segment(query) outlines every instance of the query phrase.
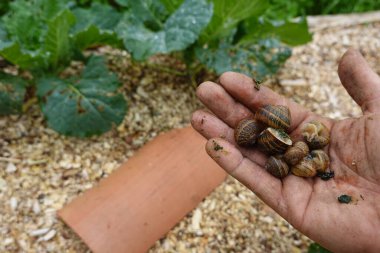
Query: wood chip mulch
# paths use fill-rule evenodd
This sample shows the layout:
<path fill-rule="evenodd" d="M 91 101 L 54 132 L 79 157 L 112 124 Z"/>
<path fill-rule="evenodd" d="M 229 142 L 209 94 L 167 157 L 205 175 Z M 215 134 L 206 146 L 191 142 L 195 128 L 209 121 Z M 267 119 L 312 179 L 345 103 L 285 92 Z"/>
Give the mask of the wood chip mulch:
<path fill-rule="evenodd" d="M 124 121 L 120 126 L 102 136 L 89 139 L 80 139 L 64 137 L 47 128 L 37 105 L 32 106 L 25 115 L 0 117 L 0 252 L 85 252 L 90 251 L 72 231 L 57 219 L 56 211 L 68 202 L 106 177 L 124 161 L 131 157 L 137 149 L 160 132 L 188 125 L 192 111 L 201 107 L 195 96 L 194 87 L 190 85 L 184 77 L 167 74 L 154 67 L 143 68 L 139 65 L 132 65 L 129 57 L 125 52 L 103 48 L 99 52 L 107 55 L 112 69 L 117 72 L 124 85 L 124 90 L 130 106 Z M 149 252 L 305 252 L 310 241 L 264 204 L 252 193 L 234 179 L 229 178 L 163 238 L 156 243 Z M 337 119 L 360 115 L 360 109 L 351 99 L 341 85 L 336 72 L 338 62 L 342 54 L 351 46 L 360 50 L 376 72 L 380 73 L 379 55 L 380 49 L 380 22 L 376 20 L 362 24 L 338 24 L 330 27 L 325 23 L 330 21 L 313 23 L 314 34 L 313 41 L 306 45 L 295 48 L 292 56 L 277 76 L 264 84 L 294 100 L 317 113 Z M 177 65 L 177 61 L 173 59 L 170 65 Z"/>

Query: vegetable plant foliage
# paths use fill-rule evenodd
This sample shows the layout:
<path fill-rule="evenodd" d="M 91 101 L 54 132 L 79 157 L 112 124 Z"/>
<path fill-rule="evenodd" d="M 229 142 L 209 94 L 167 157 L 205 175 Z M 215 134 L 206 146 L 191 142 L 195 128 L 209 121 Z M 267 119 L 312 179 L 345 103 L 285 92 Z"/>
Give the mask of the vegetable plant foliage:
<path fill-rule="evenodd" d="M 40 99 L 42 110 L 47 119 L 49 126 L 63 134 L 85 137 L 104 132 L 110 130 L 112 123 L 119 124 L 123 119 L 126 108 L 126 104 L 122 95 L 116 92 L 120 85 L 115 74 L 108 72 L 103 58 L 98 56 L 92 56 L 89 60 L 80 78 L 73 78 L 65 80 L 54 77 L 48 77 L 38 80 L 37 93 Z"/>
<path fill-rule="evenodd" d="M 0 73 L 0 115 L 15 114 L 21 112 L 23 102 L 26 90 L 26 83 L 23 79 L 16 76 L 11 75 L 3 73 Z"/>
<path fill-rule="evenodd" d="M 297 22 L 286 20 L 274 20 L 265 12 L 271 4 L 266 0 L 144 0 L 136 1 L 128 0 L 98 1 L 84 0 L 16 0 L 7 2 L 0 24 L 0 56 L 9 64 L 15 65 L 21 71 L 28 71 L 33 76 L 27 80 L 3 72 L 0 76 L 0 115 L 21 113 L 23 101 L 30 98 L 30 94 L 36 94 L 48 126 L 62 134 L 83 137 L 100 134 L 121 122 L 127 109 L 126 102 L 121 94 L 117 92 L 120 86 L 117 77 L 107 69 L 105 60 L 100 57 L 83 54 L 84 50 L 103 45 L 107 45 L 127 50 L 136 61 L 146 61 L 155 54 L 171 54 L 181 58 L 187 67 L 189 77 L 193 77 L 203 68 L 220 73 L 231 70 L 241 72 L 252 76 L 258 80 L 275 73 L 291 54 L 291 50 L 287 45 L 298 45 L 308 42 L 311 38 L 304 18 Z M 61 79 L 61 73 L 74 60 L 85 62 L 85 67 L 81 75 Z"/>
<path fill-rule="evenodd" d="M 116 29 L 117 34 L 122 38 L 124 46 L 136 60 L 145 60 L 152 55 L 159 53 L 169 53 L 175 51 L 180 52 L 183 59 L 187 64 L 189 73 L 196 73 L 202 65 L 218 74 L 228 70 L 232 70 L 255 76 L 258 80 L 275 73 L 291 54 L 291 50 L 285 44 L 293 46 L 302 44 L 311 40 L 311 36 L 308 31 L 306 20 L 302 19 L 298 22 L 291 22 L 287 20 L 276 21 L 265 17 L 269 4 L 268 0 L 239 0 L 235 1 L 223 0 L 167 0 L 155 1 L 143 0 L 138 3 L 128 0 L 118 0 L 117 2 L 126 10 Z"/>
<path fill-rule="evenodd" d="M 152 4 L 148 7 L 143 9 L 138 12 L 127 12 L 117 27 L 117 31 L 121 38 L 123 38 L 124 44 L 127 50 L 131 52 L 134 58 L 139 60 L 143 60 L 157 53 L 168 53 L 185 49 L 197 40 L 202 30 L 209 22 L 212 16 L 213 11 L 212 4 L 205 1 L 207 0 L 187 0 L 177 9 L 165 18 L 162 11 L 155 11 L 156 6 Z M 145 11 L 150 13 L 152 17 L 148 17 Z M 140 18 L 140 13 L 147 18 Z"/>
<path fill-rule="evenodd" d="M 102 133 L 110 129 L 113 124 L 119 124 L 122 120 L 126 111 L 126 102 L 121 94 L 116 93 L 120 85 L 116 75 L 108 72 L 104 59 L 93 56 L 87 60 L 87 64 L 81 76 L 68 79 L 60 79 L 57 75 L 75 59 L 86 60 L 80 51 L 93 46 L 105 44 L 117 45 L 121 43 L 112 29 L 118 22 L 121 14 L 109 6 L 96 3 L 89 9 L 84 9 L 70 5 L 69 1 L 59 0 L 36 0 L 32 1 L 18 0 L 10 4 L 10 11 L 3 18 L 5 27 L 1 27 L 0 55 L 6 60 L 24 70 L 30 71 L 34 77 L 29 86 L 32 90 L 36 89 L 42 111 L 46 119 L 48 126 L 60 133 L 73 136 L 85 137 Z M 20 113 L 25 94 L 26 82 L 20 78 L 3 73 L 0 77 L 0 114 Z"/>

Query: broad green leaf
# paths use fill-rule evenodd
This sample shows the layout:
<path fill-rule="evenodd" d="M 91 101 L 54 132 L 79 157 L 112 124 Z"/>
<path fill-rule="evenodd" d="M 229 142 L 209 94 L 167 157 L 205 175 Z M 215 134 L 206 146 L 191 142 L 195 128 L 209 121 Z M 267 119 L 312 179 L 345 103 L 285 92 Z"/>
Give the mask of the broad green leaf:
<path fill-rule="evenodd" d="M 39 5 L 36 5 L 35 1 L 19 0 L 10 3 L 10 9 L 8 13 L 1 19 L 8 33 L 9 37 L 12 41 L 16 42 L 24 48 L 30 50 L 38 49 L 42 43 L 42 35 L 44 31 L 43 29 L 46 23 L 42 19 L 42 12 Z"/>
<path fill-rule="evenodd" d="M 76 4 L 79 6 L 83 6 L 88 5 L 95 2 L 97 3 L 106 4 L 112 3 L 108 0 L 76 0 Z M 112 0 L 116 2 L 119 0 Z"/>
<path fill-rule="evenodd" d="M 236 27 L 239 22 L 250 17 L 257 17 L 261 15 L 265 11 L 268 6 L 268 0 L 237 0 L 233 1 L 229 0 L 213 0 L 214 6 L 214 14 L 211 21 L 205 30 L 201 33 L 200 44 L 204 44 L 215 40 L 224 38 L 230 34 Z"/>
<path fill-rule="evenodd" d="M 70 7 L 72 3 L 72 0 L 31 0 L 34 1 L 34 5 L 38 5 L 41 10 L 40 14 L 42 15 L 42 19 L 46 21 L 54 18 L 63 10 Z"/>
<path fill-rule="evenodd" d="M 6 15 L 2 19 L 2 20 L 10 38 L 14 41 L 19 43 L 24 49 L 31 50 L 40 48 L 46 32 L 46 23 L 69 5 L 70 0 L 18 0 L 10 3 L 10 9 Z"/>
<path fill-rule="evenodd" d="M 94 46 L 103 45 L 105 44 L 120 47 L 120 42 L 117 36 L 114 32 L 108 31 L 104 31 L 100 30 L 97 26 L 93 25 L 91 25 L 84 30 L 77 33 L 73 36 L 74 45 L 77 49 L 82 50 Z"/>
<path fill-rule="evenodd" d="M 160 1 L 156 0 L 141 0 L 137 1 L 129 0 L 119 0 L 118 3 L 125 7 L 129 8 L 129 12 L 133 13 L 134 17 L 138 17 L 139 21 L 145 24 L 145 26 L 153 30 L 158 30 L 162 29 L 163 25 L 163 21 L 165 20 L 169 13 L 167 11 L 165 7 Z"/>
<path fill-rule="evenodd" d="M 26 90 L 26 82 L 22 78 L 7 74 L 4 73 L 0 73 L 0 115 L 17 114 L 21 112 L 24 99 Z"/>
<path fill-rule="evenodd" d="M 72 11 L 76 18 L 76 22 L 74 27 L 72 28 L 71 33 L 74 34 L 87 30 L 90 26 L 94 25 L 101 31 L 109 31 L 109 32 L 113 31 L 115 27 L 121 18 L 121 14 L 111 7 L 111 6 L 98 3 L 93 3 L 89 9 L 80 8 L 76 8 Z"/>
<path fill-rule="evenodd" d="M 75 22 L 75 17 L 70 11 L 66 9 L 59 14 L 53 19 L 48 23 L 48 29 L 45 40 L 45 50 L 49 56 L 49 62 L 54 69 L 61 65 L 65 64 L 71 59 L 72 53 L 69 35 L 69 31 L 71 27 Z"/>
<path fill-rule="evenodd" d="M 121 6 L 125 7 L 129 7 L 133 2 L 133 0 L 115 0 L 115 2 Z"/>
<path fill-rule="evenodd" d="M 271 21 L 254 18 L 245 21 L 244 27 L 246 35 L 241 39 L 240 43 L 254 43 L 264 37 L 273 37 L 277 38 L 282 42 L 291 46 L 295 46 L 304 44 L 312 40 L 312 36 L 308 30 L 307 20 L 303 19 L 298 22 L 282 21 Z"/>
<path fill-rule="evenodd" d="M 58 60 L 70 58 L 70 54 L 64 49 L 68 47 L 66 43 L 67 37 L 62 35 L 65 29 L 57 16 L 59 12 L 62 20 L 62 10 L 68 6 L 70 0 L 17 0 L 10 3 L 10 11 L 2 18 L 2 22 L 6 36 L 1 36 L 0 47 L 0 55 L 8 60 L 24 69 L 38 70 L 39 71 L 46 69 L 50 62 L 54 68 Z"/>
<path fill-rule="evenodd" d="M 246 45 L 232 45 L 231 40 L 221 43 L 218 49 L 201 48 L 197 48 L 196 53 L 197 58 L 206 66 L 214 71 L 218 74 L 228 71 L 236 71 L 251 76 L 257 80 L 262 80 L 268 76 L 274 75 L 283 64 L 291 55 L 291 50 L 287 47 L 282 46 L 278 40 L 272 39 L 266 39 L 258 41 L 258 44 L 248 46 Z"/>
<path fill-rule="evenodd" d="M 38 69 L 39 67 L 46 66 L 46 64 L 42 55 L 39 51 L 30 51 L 22 50 L 20 46 L 17 42 L 1 42 L 0 40 L 0 56 L 2 57 L 13 64 L 18 65 L 20 68 L 25 69 Z"/>
<path fill-rule="evenodd" d="M 0 2 L 0 16 L 7 12 L 9 8 L 9 6 L 10 0 L 4 0 Z"/>
<path fill-rule="evenodd" d="M 166 8 L 170 13 L 174 12 L 183 2 L 183 0 L 160 0 L 160 1 Z"/>
<path fill-rule="evenodd" d="M 121 123 L 125 114 L 127 105 L 123 95 L 117 92 L 120 85 L 115 74 L 108 72 L 103 58 L 94 56 L 89 59 L 88 63 L 83 72 L 81 78 L 76 79 L 64 80 L 54 77 L 41 79 L 37 83 L 37 94 L 41 101 L 41 105 L 42 111 L 46 117 L 48 126 L 60 133 L 71 136 L 86 137 L 103 133 L 111 129 L 114 124 L 117 125 Z"/>
<path fill-rule="evenodd" d="M 121 18 L 121 14 L 111 7 L 107 5 L 103 5 L 98 3 L 93 3 L 90 9 L 78 8 L 74 9 L 73 13 L 76 17 L 76 22 L 75 26 L 71 29 L 71 33 L 74 41 L 74 45 L 78 50 L 83 50 L 89 47 L 94 46 L 102 45 L 106 44 L 114 46 L 119 47 L 121 43 L 116 34 L 113 30 Z"/>
<path fill-rule="evenodd" d="M 3 23 L 0 23 L 0 42 L 4 42 L 9 40 L 8 36 L 7 31 L 6 31 Z"/>
<path fill-rule="evenodd" d="M 200 33 L 210 20 L 212 15 L 212 4 L 208 4 L 205 0 L 186 0 L 165 22 L 162 30 L 154 31 L 146 27 L 144 23 L 130 13 L 127 13 L 116 29 L 119 36 L 123 39 L 125 47 L 130 51 L 135 59 L 142 60 L 157 53 L 169 53 L 169 52 L 182 50 L 186 48 L 197 40 Z"/>
<path fill-rule="evenodd" d="M 5 23 L 0 23 L 0 56 L 13 64 L 17 65 L 23 69 L 30 69 L 37 68 L 43 64 L 43 60 L 41 56 L 38 51 L 34 51 L 26 50 L 21 48 L 19 40 L 10 40 L 9 35 L 6 29 L 7 27 Z"/>

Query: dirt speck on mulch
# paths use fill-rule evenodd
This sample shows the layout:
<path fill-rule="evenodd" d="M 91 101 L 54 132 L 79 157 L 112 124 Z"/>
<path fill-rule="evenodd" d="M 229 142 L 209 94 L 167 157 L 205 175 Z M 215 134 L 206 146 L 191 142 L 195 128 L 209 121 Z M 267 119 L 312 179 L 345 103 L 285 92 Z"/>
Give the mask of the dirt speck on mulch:
<path fill-rule="evenodd" d="M 111 69 L 117 72 L 124 85 L 124 92 L 130 106 L 127 114 L 122 124 L 104 135 L 85 140 L 61 136 L 47 127 L 36 104 L 25 115 L 0 117 L 0 252 L 88 252 L 89 250 L 74 233 L 57 218 L 56 211 L 71 200 L 96 184 L 101 179 L 106 177 L 124 161 L 131 157 L 138 148 L 161 132 L 188 125 L 191 113 L 196 109 L 202 107 L 196 97 L 194 87 L 190 85 L 186 77 L 168 74 L 156 68 L 132 64 L 129 55 L 125 52 L 102 47 L 98 52 L 107 55 Z M 157 241 L 149 252 L 300 252 L 305 251 L 310 241 L 258 199 L 255 195 L 234 179 L 229 178 L 163 238 Z M 315 26 L 313 42 L 294 49 L 292 56 L 278 75 L 262 84 L 271 88 L 317 113 L 337 119 L 360 115 L 360 109 L 351 99 L 340 83 L 336 72 L 338 62 L 342 54 L 350 47 L 358 48 L 376 72 L 380 73 L 377 54 L 380 50 L 379 36 L 380 22 L 358 25 L 325 27 L 320 29 Z M 156 57 L 153 61 L 177 67 L 180 72 L 184 66 L 176 60 L 165 57 Z"/>

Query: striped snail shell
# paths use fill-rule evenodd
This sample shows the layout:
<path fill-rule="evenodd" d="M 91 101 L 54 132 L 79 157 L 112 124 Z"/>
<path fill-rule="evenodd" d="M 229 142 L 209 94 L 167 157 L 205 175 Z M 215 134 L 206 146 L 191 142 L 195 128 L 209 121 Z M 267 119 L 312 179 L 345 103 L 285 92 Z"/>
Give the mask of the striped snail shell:
<path fill-rule="evenodd" d="M 244 119 L 240 121 L 235 129 L 234 134 L 235 140 L 238 145 L 243 146 L 251 146 L 256 142 L 257 138 L 264 127 L 257 120 L 253 119 Z"/>
<path fill-rule="evenodd" d="M 291 116 L 289 108 L 285 106 L 265 105 L 264 106 L 258 109 L 255 116 L 256 118 L 257 119 L 270 127 L 284 129 L 286 132 L 289 129 L 291 120 Z"/>
<path fill-rule="evenodd" d="M 311 149 L 320 149 L 327 145 L 329 143 L 330 137 L 329 131 L 326 126 L 322 123 L 318 121 L 312 121 L 310 122 L 305 124 L 302 129 L 302 134 L 305 140 Z"/>
<path fill-rule="evenodd" d="M 275 154 L 282 153 L 286 151 L 288 147 L 292 145 L 292 141 L 288 134 L 281 129 L 277 129 L 269 127 L 263 131 L 259 136 L 257 140 L 257 142 L 260 148 L 265 152 L 269 154 Z"/>
<path fill-rule="evenodd" d="M 288 148 L 284 155 L 284 160 L 290 165 L 295 165 L 302 159 L 306 156 L 307 156 L 309 152 L 309 148 L 305 142 L 301 141 L 297 141 L 293 146 Z"/>
<path fill-rule="evenodd" d="M 322 173 L 326 172 L 327 168 L 329 167 L 330 161 L 329 156 L 322 150 L 313 150 L 310 154 L 312 157 L 315 164 L 315 169 L 316 167 L 317 172 Z"/>
<path fill-rule="evenodd" d="M 292 174 L 293 174 L 300 177 L 313 177 L 315 176 L 317 172 L 316 170 L 316 166 L 314 162 L 313 157 L 310 155 L 308 155 L 305 157 L 298 163 L 294 166 L 291 167 L 291 170 Z"/>
<path fill-rule="evenodd" d="M 270 156 L 265 165 L 265 169 L 272 175 L 278 178 L 283 178 L 288 175 L 289 171 L 289 168 L 285 161 L 279 156 Z"/>

